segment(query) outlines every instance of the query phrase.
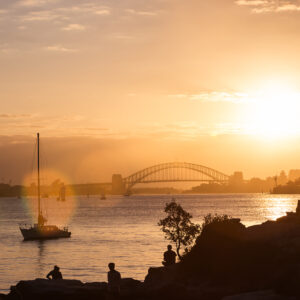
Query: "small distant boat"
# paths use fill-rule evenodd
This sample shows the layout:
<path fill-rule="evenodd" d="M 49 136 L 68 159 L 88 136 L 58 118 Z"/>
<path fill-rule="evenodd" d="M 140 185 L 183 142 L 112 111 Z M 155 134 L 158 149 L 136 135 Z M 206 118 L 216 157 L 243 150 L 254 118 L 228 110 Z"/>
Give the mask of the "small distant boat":
<path fill-rule="evenodd" d="M 39 146 L 39 133 L 37 133 L 37 168 L 38 194 L 37 192 L 38 198 L 38 218 L 37 223 L 33 225 L 22 225 L 19 227 L 22 234 L 25 240 L 41 240 L 59 238 L 66 238 L 71 236 L 71 232 L 69 231 L 67 227 L 60 228 L 55 225 L 44 225 L 47 221 L 42 212 L 41 206 L 40 187 L 40 169 Z"/>

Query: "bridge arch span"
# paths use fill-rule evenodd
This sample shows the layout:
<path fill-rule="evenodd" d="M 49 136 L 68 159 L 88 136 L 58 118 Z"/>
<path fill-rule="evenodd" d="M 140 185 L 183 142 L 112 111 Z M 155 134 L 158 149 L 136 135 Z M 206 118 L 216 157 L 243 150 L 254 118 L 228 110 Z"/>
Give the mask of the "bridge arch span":
<path fill-rule="evenodd" d="M 152 166 L 139 171 L 123 179 L 126 189 L 129 190 L 135 185 L 139 183 L 161 182 L 192 181 L 205 181 L 224 182 L 228 182 L 229 176 L 223 173 L 211 168 L 201 165 L 191 163 L 181 162 L 172 162 L 170 163 L 164 163 Z M 192 177 L 190 172 L 185 173 L 179 172 L 166 172 L 172 169 L 185 169 L 206 176 L 205 180 L 199 176 L 198 178 Z M 163 172 L 161 176 L 157 178 L 149 178 L 154 174 Z"/>

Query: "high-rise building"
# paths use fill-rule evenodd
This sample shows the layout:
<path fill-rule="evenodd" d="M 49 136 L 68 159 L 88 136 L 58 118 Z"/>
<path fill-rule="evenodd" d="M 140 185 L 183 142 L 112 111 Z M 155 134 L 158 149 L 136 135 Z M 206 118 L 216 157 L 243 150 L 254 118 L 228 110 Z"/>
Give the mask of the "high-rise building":
<path fill-rule="evenodd" d="M 119 195 L 124 194 L 125 190 L 125 186 L 123 181 L 122 176 L 121 174 L 113 174 L 112 177 L 112 194 Z"/>

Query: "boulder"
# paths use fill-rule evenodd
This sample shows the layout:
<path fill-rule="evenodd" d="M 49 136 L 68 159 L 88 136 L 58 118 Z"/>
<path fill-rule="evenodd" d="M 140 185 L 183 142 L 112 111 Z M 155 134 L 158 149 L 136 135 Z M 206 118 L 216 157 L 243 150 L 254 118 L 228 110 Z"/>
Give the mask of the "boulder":
<path fill-rule="evenodd" d="M 12 300 L 53 300 L 51 299 L 60 300 L 97 300 L 106 299 L 107 289 L 107 282 L 101 282 L 83 283 L 77 280 L 58 280 L 36 279 L 37 280 L 25 281 L 21 281 L 15 286 L 11 287 L 11 291 L 5 299 Z M 142 284 L 140 281 L 129 278 L 123 278 L 121 284 L 121 291 L 125 298 L 128 296 L 132 295 L 132 298 L 136 298 L 136 295 L 142 294 Z"/>
<path fill-rule="evenodd" d="M 59 300 L 75 300 L 96 299 L 100 300 L 105 298 L 106 294 L 106 290 L 97 286 L 93 285 L 86 285 L 80 281 L 76 280 L 58 280 L 36 279 L 37 280 L 25 281 L 21 281 L 15 286 L 11 287 L 11 291 L 7 297 L 8 300 L 20 300 L 18 299 L 27 300 L 50 300 L 54 299 Z"/>
<path fill-rule="evenodd" d="M 148 273 L 145 278 L 144 282 L 145 286 L 149 288 L 150 287 L 158 286 L 167 284 L 171 282 L 174 282 L 178 276 L 178 264 L 176 264 L 166 267 L 151 267 L 148 269 Z"/>

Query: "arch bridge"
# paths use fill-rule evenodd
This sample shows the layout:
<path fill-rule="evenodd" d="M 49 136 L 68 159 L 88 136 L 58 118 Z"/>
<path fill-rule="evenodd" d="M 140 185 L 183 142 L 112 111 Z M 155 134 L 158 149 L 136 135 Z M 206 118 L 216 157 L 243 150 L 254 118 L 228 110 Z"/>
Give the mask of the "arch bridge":
<path fill-rule="evenodd" d="M 211 168 L 201 165 L 183 162 L 174 162 L 170 163 L 164 163 L 152 166 L 139 171 L 123 179 L 126 191 L 130 191 L 133 186 L 140 183 L 147 183 L 170 182 L 220 182 L 228 182 L 229 176 L 223 173 Z"/>

